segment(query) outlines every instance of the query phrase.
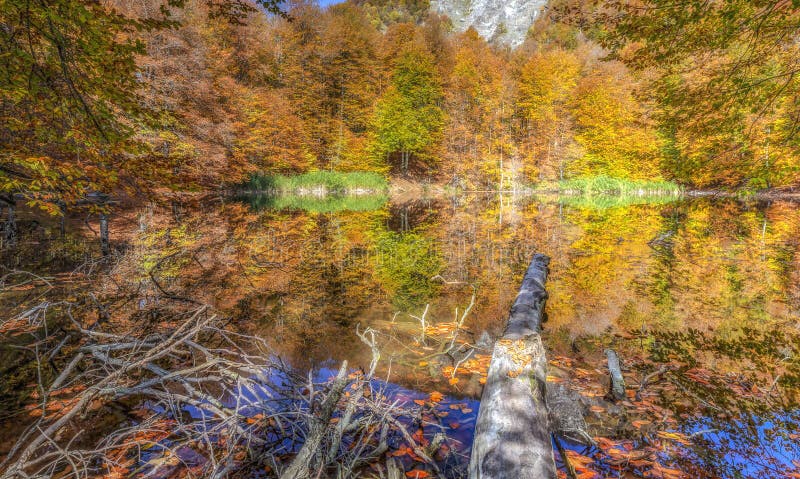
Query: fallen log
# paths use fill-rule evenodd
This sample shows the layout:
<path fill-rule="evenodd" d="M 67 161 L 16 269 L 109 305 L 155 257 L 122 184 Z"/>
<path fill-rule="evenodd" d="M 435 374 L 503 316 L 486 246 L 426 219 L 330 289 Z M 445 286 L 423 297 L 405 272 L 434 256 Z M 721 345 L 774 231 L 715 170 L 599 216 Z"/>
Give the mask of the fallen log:
<path fill-rule="evenodd" d="M 476 424 L 469 470 L 470 479 L 549 479 L 557 477 L 545 393 L 547 361 L 540 333 L 543 311 L 547 295 L 545 287 L 549 257 L 538 253 L 533 259 L 525 275 L 518 295 L 511 309 L 504 335 L 495 344 Z"/>

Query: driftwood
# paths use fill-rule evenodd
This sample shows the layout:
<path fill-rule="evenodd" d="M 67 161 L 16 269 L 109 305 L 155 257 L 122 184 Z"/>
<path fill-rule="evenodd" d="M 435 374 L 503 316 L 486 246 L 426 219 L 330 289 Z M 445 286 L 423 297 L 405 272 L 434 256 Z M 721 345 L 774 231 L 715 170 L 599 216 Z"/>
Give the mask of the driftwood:
<path fill-rule="evenodd" d="M 386 479 L 405 479 L 405 474 L 401 464 L 392 457 L 387 459 L 386 466 Z"/>
<path fill-rule="evenodd" d="M 606 349 L 605 353 L 607 357 L 608 367 L 610 374 L 610 384 L 609 397 L 614 400 L 617 401 L 625 399 L 625 384 L 623 375 L 621 369 L 620 359 L 615 351 L 611 349 Z"/>
<path fill-rule="evenodd" d="M 407 429 L 408 419 L 417 413 L 390 399 L 385 385 L 373 381 L 376 356 L 367 374 L 348 375 L 346 362 L 333 381 L 315 382 L 311 376 L 303 378 L 272 355 L 266 341 L 220 328 L 222 321 L 206 306 L 164 317 L 174 327 L 142 335 L 115 332 L 107 323 L 87 328 L 72 315 L 72 305 L 63 310 L 70 333 L 68 341 L 49 341 L 56 348 L 36 356 L 38 369 L 44 368 L 48 357 L 67 350 L 52 364 L 63 365 L 54 380 L 40 380 L 36 419 L 18 438 L 4 458 L 0 458 L 0 479 L 24 479 L 43 476 L 76 479 L 101 476 L 114 469 L 123 475 L 159 475 L 161 467 L 181 468 L 184 453 L 197 462 L 193 477 L 220 479 L 234 475 L 249 477 L 267 467 L 283 478 L 357 477 L 365 466 L 379 462 L 394 444 L 404 443 L 440 477 L 439 469 L 429 453 Z M 108 431 L 95 441 L 86 432 L 112 408 L 133 400 L 141 420 Z M 32 325 L 43 321 L 45 307 L 37 307 L 22 314 Z M 378 355 L 371 329 L 358 334 Z M 405 477 L 400 464 L 387 465 L 396 479 Z M 11 273 L 0 277 L 0 287 L 6 280 Z M 188 410 L 203 412 L 193 416 Z"/>
<path fill-rule="evenodd" d="M 329 423 L 347 384 L 347 362 L 345 361 L 341 366 L 329 394 L 321 405 L 319 413 L 314 419 L 311 430 L 302 447 L 288 468 L 281 474 L 280 479 L 295 479 L 310 477 L 309 471 L 314 465 L 314 456 L 318 451 L 325 435 L 328 431 Z"/>
<path fill-rule="evenodd" d="M 524 478 L 547 479 L 556 478 L 556 472 L 545 393 L 547 361 L 540 333 L 544 305 L 547 296 L 544 288 L 549 260 L 546 255 L 536 254 L 524 277 L 520 291 L 511 310 L 505 333 L 495 344 L 477 420 L 468 477 L 475 479 Z"/>

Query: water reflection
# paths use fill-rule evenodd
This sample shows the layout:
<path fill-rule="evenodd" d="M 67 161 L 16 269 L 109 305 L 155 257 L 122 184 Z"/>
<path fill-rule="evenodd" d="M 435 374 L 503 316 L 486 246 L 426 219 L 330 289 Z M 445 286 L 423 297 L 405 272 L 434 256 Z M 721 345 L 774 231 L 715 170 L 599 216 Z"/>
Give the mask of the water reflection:
<path fill-rule="evenodd" d="M 659 410 L 666 420 L 649 422 L 684 434 L 691 446 L 675 446 L 664 461 L 685 471 L 714 471 L 706 477 L 752 477 L 800 466 L 785 459 L 797 459 L 798 335 L 800 315 L 800 219 L 796 205 L 788 202 L 755 203 L 704 198 L 675 200 L 563 199 L 470 196 L 399 204 L 383 203 L 368 208 L 262 204 L 260 209 L 227 204 L 223 213 L 238 269 L 234 280 L 221 289 L 242 318 L 258 319 L 253 327 L 301 366 L 312 366 L 333 358 L 367 362 L 368 353 L 355 337 L 356 324 L 401 335 L 403 340 L 385 343 L 384 367 L 392 366 L 393 380 L 413 389 L 476 396 L 481 390 L 473 370 L 459 382 L 457 372 L 442 371 L 409 353 L 421 329 L 420 316 L 425 309 L 428 325 L 447 324 L 477 295 L 464 326 L 464 342 L 479 343 L 484 332 L 499 333 L 525 267 L 535 251 L 551 255 L 546 333 L 552 356 L 570 359 L 573 369 L 598 370 L 586 378 L 602 387 L 602 349 L 612 345 L 626 360 L 633 385 L 664 363 L 671 368 L 647 387 L 643 401 L 632 399 L 624 414 L 633 415 L 608 425 L 608 415 L 594 421 L 595 433 L 646 442 L 648 436 L 629 424 L 645 411 Z M 758 338 L 776 354 L 759 354 L 757 342 L 741 343 L 742 338 Z"/>
<path fill-rule="evenodd" d="M 476 286 L 479 301 L 470 320 L 475 329 L 495 331 L 500 327 L 531 254 L 541 250 L 552 257 L 549 285 L 548 331 L 560 331 L 574 338 L 620 330 L 693 328 L 730 331 L 742 327 L 797 322 L 800 293 L 798 286 L 798 236 L 800 225 L 794 204 L 783 203 L 746 205 L 733 201 L 692 200 L 660 204 L 630 204 L 608 207 L 536 202 L 517 198 L 464 198 L 458 204 L 443 199 L 402 205 L 388 204 L 370 211 L 311 212 L 304 210 L 254 210 L 222 215 L 230 221 L 231 234 L 246 281 L 273 305 L 264 312 L 277 322 L 299 317 L 350 325 L 395 312 L 410 313 L 430 302 L 432 311 L 448 319 L 456 305 L 468 302 L 471 289 L 444 287 L 455 282 Z"/>

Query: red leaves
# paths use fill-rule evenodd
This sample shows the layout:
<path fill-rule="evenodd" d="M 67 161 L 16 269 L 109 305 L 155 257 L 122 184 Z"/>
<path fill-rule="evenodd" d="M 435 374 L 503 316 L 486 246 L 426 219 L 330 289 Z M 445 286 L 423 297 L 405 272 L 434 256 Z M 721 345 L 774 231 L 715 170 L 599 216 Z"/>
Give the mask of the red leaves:
<path fill-rule="evenodd" d="M 393 452 L 389 453 L 389 456 L 397 457 L 401 457 L 402 456 L 407 455 L 413 458 L 416 458 L 416 456 L 411 448 L 407 446 L 404 445 L 399 448 Z"/>
<path fill-rule="evenodd" d="M 592 458 L 580 454 L 571 450 L 566 450 L 566 454 L 570 464 L 573 466 L 578 478 L 583 479 L 591 479 L 598 476 L 598 473 L 588 468 L 595 462 Z"/>
<path fill-rule="evenodd" d="M 643 427 L 644 426 L 651 424 L 651 421 L 645 420 L 635 420 L 631 422 L 631 425 L 635 428 L 639 429 Z"/>
<path fill-rule="evenodd" d="M 405 473 L 405 474 L 408 478 L 415 479 L 423 479 L 429 477 L 430 475 L 427 471 L 420 469 L 415 469 Z"/>
<path fill-rule="evenodd" d="M 445 397 L 443 393 L 437 391 L 433 391 L 428 396 L 427 400 L 419 399 L 414 399 L 413 402 L 418 405 L 423 406 L 427 404 L 428 405 L 434 406 L 441 402 Z"/>
<path fill-rule="evenodd" d="M 665 467 L 657 463 L 654 463 L 652 468 L 645 472 L 645 477 L 657 479 L 684 479 L 688 477 L 682 471 Z"/>
<path fill-rule="evenodd" d="M 596 436 L 595 440 L 599 449 L 601 449 L 605 457 L 598 456 L 597 461 L 621 471 L 633 469 L 639 470 L 647 478 L 681 479 L 688 477 L 680 470 L 668 468 L 658 462 L 658 455 L 659 449 L 654 447 L 646 447 L 642 449 L 636 449 L 633 442 L 628 440 L 616 441 L 606 438 Z M 682 442 L 687 440 L 684 436 L 678 433 L 661 431 L 658 436 Z M 574 453 L 568 451 L 568 455 L 572 462 Z M 587 465 L 586 461 L 582 461 L 581 466 Z"/>

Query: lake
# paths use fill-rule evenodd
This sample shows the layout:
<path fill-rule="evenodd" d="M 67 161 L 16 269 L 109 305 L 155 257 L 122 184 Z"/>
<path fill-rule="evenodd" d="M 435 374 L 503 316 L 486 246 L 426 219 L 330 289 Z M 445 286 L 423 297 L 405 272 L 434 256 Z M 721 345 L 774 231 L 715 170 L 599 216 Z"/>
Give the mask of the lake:
<path fill-rule="evenodd" d="M 263 338 L 293 367 L 327 377 L 345 360 L 354 368 L 368 368 L 374 352 L 359 335 L 371 334 L 381 355 L 377 371 L 393 398 L 429 408 L 420 434 L 429 438 L 444 430 L 460 462 L 466 461 L 493 338 L 500 334 L 525 270 L 536 252 L 551 257 L 544 336 L 550 361 L 549 384 L 571 391 L 583 411 L 592 446 L 564 439 L 570 461 L 582 479 L 594 477 L 799 477 L 800 468 L 800 212 L 796 203 L 716 198 L 565 197 L 497 195 L 463 195 L 450 198 L 393 201 L 387 197 L 305 198 L 245 197 L 200 205 L 153 208 L 122 214 L 116 220 L 118 241 L 137 262 L 116 267 L 109 276 L 120 282 L 140 282 L 149 275 L 164 289 L 206 302 L 229 315 L 235 328 Z M 616 402 L 605 399 L 609 381 L 604 350 L 611 348 L 621 355 L 628 397 Z M 158 301 L 159 291 L 151 285 L 139 308 Z"/>

